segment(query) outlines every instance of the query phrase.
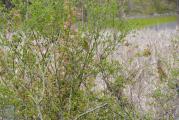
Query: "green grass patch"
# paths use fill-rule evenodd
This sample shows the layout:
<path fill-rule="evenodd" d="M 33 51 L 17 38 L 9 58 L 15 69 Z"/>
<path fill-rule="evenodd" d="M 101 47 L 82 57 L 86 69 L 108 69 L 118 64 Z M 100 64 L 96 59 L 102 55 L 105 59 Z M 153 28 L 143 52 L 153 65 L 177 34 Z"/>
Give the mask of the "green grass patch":
<path fill-rule="evenodd" d="M 143 18 L 131 19 L 127 20 L 129 27 L 133 29 L 138 29 L 143 28 L 147 26 L 158 25 L 159 24 L 172 22 L 176 21 L 176 16 L 166 16 L 162 17 L 157 17 L 147 18 Z"/>
<path fill-rule="evenodd" d="M 117 19 L 109 20 L 104 21 L 104 26 L 108 28 L 115 28 L 119 30 L 127 30 L 131 31 L 129 30 L 139 29 L 149 26 L 157 25 L 159 24 L 168 23 L 176 21 L 176 16 L 161 16 L 163 17 L 158 17 L 144 18 L 140 18 L 130 19 L 122 21 Z"/>

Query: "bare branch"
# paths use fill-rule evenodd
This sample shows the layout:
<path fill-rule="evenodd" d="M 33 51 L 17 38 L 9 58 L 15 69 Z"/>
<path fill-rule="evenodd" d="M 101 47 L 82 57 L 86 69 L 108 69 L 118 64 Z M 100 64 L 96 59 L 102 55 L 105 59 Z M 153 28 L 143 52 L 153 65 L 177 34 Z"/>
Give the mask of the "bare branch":
<path fill-rule="evenodd" d="M 96 110 L 102 108 L 106 107 L 108 104 L 106 103 L 103 104 L 98 106 L 92 109 L 92 108 L 81 114 L 77 117 L 73 120 L 77 120 L 83 116 Z"/>

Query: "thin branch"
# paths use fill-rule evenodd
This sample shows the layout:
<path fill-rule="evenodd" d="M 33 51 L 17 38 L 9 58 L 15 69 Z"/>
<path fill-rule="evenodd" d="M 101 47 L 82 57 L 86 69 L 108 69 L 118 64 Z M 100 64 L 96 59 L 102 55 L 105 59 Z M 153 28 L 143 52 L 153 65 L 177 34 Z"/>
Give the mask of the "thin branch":
<path fill-rule="evenodd" d="M 83 116 L 96 110 L 107 106 L 109 104 L 106 103 L 101 105 L 100 105 L 92 109 L 90 109 L 85 112 L 81 114 L 77 117 L 73 120 L 77 120 Z"/>

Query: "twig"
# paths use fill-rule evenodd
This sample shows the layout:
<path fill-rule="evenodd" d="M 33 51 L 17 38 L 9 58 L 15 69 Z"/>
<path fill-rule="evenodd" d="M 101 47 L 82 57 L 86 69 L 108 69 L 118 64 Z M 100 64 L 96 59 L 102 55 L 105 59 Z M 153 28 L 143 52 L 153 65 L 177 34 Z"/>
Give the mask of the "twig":
<path fill-rule="evenodd" d="M 77 120 L 83 116 L 96 110 L 104 107 L 108 105 L 107 103 L 100 105 L 95 108 L 87 110 L 87 111 L 79 115 L 79 116 L 74 119 L 75 120 Z"/>

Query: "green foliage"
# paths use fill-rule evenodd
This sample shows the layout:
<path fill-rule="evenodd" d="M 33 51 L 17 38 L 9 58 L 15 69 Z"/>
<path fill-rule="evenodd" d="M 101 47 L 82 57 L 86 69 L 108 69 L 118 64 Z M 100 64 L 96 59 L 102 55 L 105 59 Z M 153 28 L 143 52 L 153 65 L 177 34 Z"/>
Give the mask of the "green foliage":
<path fill-rule="evenodd" d="M 1 30 L 0 47 L 1 51 L 0 66 L 1 71 L 0 94 L 2 96 L 0 109 L 2 109 L 8 105 L 16 109 L 12 113 L 16 119 L 38 119 L 42 120 L 73 119 L 77 119 L 82 114 L 79 119 L 87 119 L 91 120 L 98 119 L 104 120 L 113 118 L 120 119 L 124 117 L 124 114 L 131 114 L 130 111 L 124 111 L 130 106 L 122 105 L 122 104 L 127 102 L 127 100 L 122 100 L 125 102 L 119 103 L 116 92 L 120 92 L 120 89 L 116 89 L 117 87 L 121 88 L 124 84 L 118 76 L 119 68 L 117 62 L 109 62 L 109 55 L 116 47 L 122 39 L 124 37 L 118 36 L 111 38 L 107 38 L 107 41 L 101 41 L 100 31 L 104 28 L 104 19 L 116 18 L 118 10 L 117 0 L 110 1 L 104 0 L 102 4 L 95 0 L 85 0 L 80 7 L 84 7 L 88 12 L 88 22 L 80 21 L 77 16 L 78 11 L 76 6 L 80 4 L 81 1 L 75 0 L 68 1 L 62 0 L 57 1 L 53 0 L 36 0 L 30 1 L 30 3 L 17 0 L 13 0 L 15 6 L 12 10 L 7 10 L 2 7 L 1 25 L 0 25 L 3 30 Z M 105 77 L 108 75 L 113 79 L 117 78 L 117 84 L 106 89 L 107 93 L 102 91 L 98 92 L 95 84 L 97 76 L 101 74 L 104 77 L 106 82 L 110 82 L 110 79 Z M 87 114 L 83 114 L 90 109 L 95 108 L 102 104 L 106 104 L 106 107 L 101 107 Z M 104 50 L 99 57 L 98 51 L 101 46 Z M 125 36 L 125 30 L 121 35 Z M 78 28 L 73 28 L 76 24 Z M 131 117 L 130 115 L 126 117 Z"/>

